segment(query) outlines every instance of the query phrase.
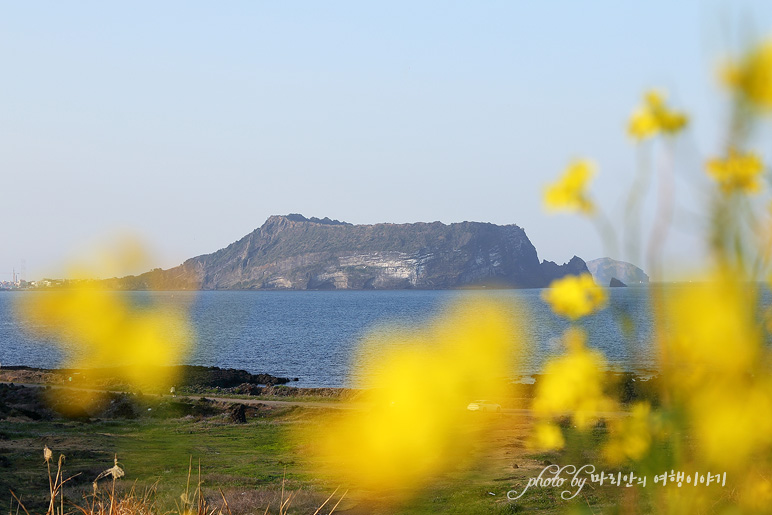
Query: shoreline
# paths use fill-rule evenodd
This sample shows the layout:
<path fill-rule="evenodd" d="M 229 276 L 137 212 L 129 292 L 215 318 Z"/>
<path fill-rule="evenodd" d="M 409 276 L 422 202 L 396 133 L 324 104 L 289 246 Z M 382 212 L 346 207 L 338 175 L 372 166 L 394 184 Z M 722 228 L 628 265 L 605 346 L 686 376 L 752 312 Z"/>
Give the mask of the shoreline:
<path fill-rule="evenodd" d="M 361 391 L 357 389 L 338 387 L 304 387 L 290 386 L 300 378 L 279 377 L 266 373 L 252 374 L 244 370 L 194 365 L 178 365 L 166 367 L 159 367 L 159 372 L 167 376 L 171 375 L 177 378 L 173 385 L 155 386 L 132 385 L 123 379 L 126 375 L 121 367 L 93 369 L 63 368 L 41 368 L 22 365 L 0 366 L 0 382 L 22 384 L 30 384 L 54 386 L 67 386 L 79 388 L 168 395 L 173 387 L 179 394 L 212 394 L 257 397 L 261 396 L 274 397 L 319 397 L 335 399 L 350 398 Z"/>
<path fill-rule="evenodd" d="M 342 387 L 313 387 L 291 386 L 299 378 L 283 378 L 264 373 L 252 374 L 243 370 L 193 365 L 180 365 L 160 368 L 168 375 L 168 368 L 174 369 L 178 380 L 173 384 L 162 386 L 146 386 L 130 384 L 121 378 L 125 376 L 118 367 L 101 369 L 47 369 L 18 365 L 0 367 L 0 383 L 8 383 L 50 386 L 60 386 L 93 390 L 157 395 L 162 397 L 174 394 L 185 396 L 217 396 L 234 398 L 342 401 L 351 401 L 366 398 L 369 389 Z M 636 373 L 607 370 L 609 380 L 623 405 L 640 398 L 658 399 L 658 376 L 650 371 Z M 530 374 L 510 383 L 511 391 L 504 397 L 497 400 L 503 407 L 525 409 L 528 400 L 533 398 L 542 374 Z"/>

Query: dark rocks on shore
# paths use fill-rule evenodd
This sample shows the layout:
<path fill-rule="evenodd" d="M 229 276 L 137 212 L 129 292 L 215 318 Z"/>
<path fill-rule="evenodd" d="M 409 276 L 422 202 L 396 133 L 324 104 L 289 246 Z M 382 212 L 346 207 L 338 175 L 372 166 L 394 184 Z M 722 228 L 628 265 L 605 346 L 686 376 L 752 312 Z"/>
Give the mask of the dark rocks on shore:
<path fill-rule="evenodd" d="M 109 405 L 105 408 L 105 415 L 109 418 L 131 419 L 135 419 L 139 417 L 138 408 L 135 402 L 131 399 L 129 395 L 120 395 L 110 401 Z"/>
<path fill-rule="evenodd" d="M 222 417 L 231 423 L 245 423 L 249 417 L 263 416 L 266 411 L 271 412 L 272 408 L 264 406 L 248 407 L 242 404 L 216 401 L 204 398 L 194 400 L 183 398 L 158 397 L 125 393 L 106 392 L 92 402 L 85 403 L 81 392 L 72 390 L 42 387 L 30 387 L 0 384 L 0 420 L 41 421 L 75 421 L 83 423 L 97 422 L 103 420 L 119 420 L 183 418 L 205 419 L 211 417 Z"/>
<path fill-rule="evenodd" d="M 41 409 L 41 404 L 38 393 L 32 389 L 12 384 L 8 385 L 0 384 L 0 420 L 8 418 L 24 418 L 37 421 L 43 419 L 49 419 L 53 417 L 50 409 Z"/>
<path fill-rule="evenodd" d="M 244 383 L 234 388 L 233 389 L 233 393 L 241 395 L 258 396 L 264 394 L 264 388 L 258 385 L 248 383 Z"/>
<path fill-rule="evenodd" d="M 270 386 L 286 384 L 299 379 L 274 376 L 266 373 L 252 374 L 244 370 L 230 369 L 189 365 L 179 365 L 171 367 L 158 367 L 159 375 L 167 377 L 177 377 L 176 384 L 167 386 L 184 387 L 197 386 L 215 388 L 230 388 L 246 383 Z M 113 388 L 122 385 L 123 379 L 130 375 L 120 367 L 96 369 L 42 369 L 23 366 L 5 366 L 0 370 L 3 374 L 2 380 L 19 382 L 42 383 L 66 383 L 76 386 L 83 386 L 87 385 Z"/>
<path fill-rule="evenodd" d="M 176 399 L 167 395 L 160 397 L 144 395 L 139 391 L 132 393 L 104 392 L 96 402 L 84 402 L 83 393 L 75 389 L 56 387 L 61 384 L 78 388 L 121 389 L 125 387 L 121 378 L 126 376 L 120 368 L 79 370 L 73 369 L 38 369 L 20 366 L 3 367 L 1 380 L 54 385 L 50 386 L 30 387 L 0 383 L 0 419 L 43 420 L 72 420 L 84 422 L 121 419 L 185 417 L 203 418 L 222 415 L 234 423 L 242 423 L 261 410 L 214 402 L 203 398 L 197 401 L 180 398 Z M 247 390 L 249 395 L 258 395 L 283 389 L 292 390 L 296 389 L 281 386 L 292 380 L 267 374 L 252 374 L 244 370 L 224 369 L 217 367 L 189 366 L 178 366 L 175 371 L 178 378 L 174 387 L 190 393 L 229 392 L 237 388 Z M 162 375 L 169 375 L 167 370 L 158 370 Z M 169 389 L 164 389 L 159 393 L 166 393 Z"/>
<path fill-rule="evenodd" d="M 234 403 L 229 406 L 228 412 L 230 421 L 234 423 L 243 424 L 247 422 L 246 415 L 246 408 L 244 404 Z"/>
<path fill-rule="evenodd" d="M 627 285 L 621 281 L 613 277 L 612 277 L 609 284 L 609 287 L 627 287 Z"/>
<path fill-rule="evenodd" d="M 297 397 L 308 396 L 347 399 L 357 395 L 357 390 L 344 388 L 325 388 L 321 387 L 311 388 L 303 388 L 280 385 L 262 386 L 245 383 L 238 386 L 224 390 L 222 393 L 241 395 L 258 396 L 283 397 Z"/>
<path fill-rule="evenodd" d="M 228 388 L 240 385 L 245 383 L 259 385 L 277 385 L 289 383 L 292 379 L 283 377 L 277 377 L 266 373 L 256 374 L 252 374 L 244 370 L 228 369 L 224 369 L 217 367 L 189 366 L 178 367 L 182 369 L 180 386 L 191 386 L 196 385 L 213 387 Z"/>

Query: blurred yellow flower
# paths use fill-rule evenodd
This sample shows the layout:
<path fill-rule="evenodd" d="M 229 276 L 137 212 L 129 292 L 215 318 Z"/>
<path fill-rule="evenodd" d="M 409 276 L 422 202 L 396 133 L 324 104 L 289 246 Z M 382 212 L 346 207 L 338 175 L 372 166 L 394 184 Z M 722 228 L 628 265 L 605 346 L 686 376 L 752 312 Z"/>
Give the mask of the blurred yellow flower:
<path fill-rule="evenodd" d="M 529 444 L 530 447 L 540 450 L 545 451 L 560 449 L 565 446 L 565 441 L 560 427 L 556 424 L 542 421 L 537 423 L 534 427 L 533 432 L 533 437 Z"/>
<path fill-rule="evenodd" d="M 767 474 L 765 478 L 761 470 L 749 470 L 746 474 L 745 480 L 739 492 L 740 502 L 745 509 L 753 512 L 762 513 L 768 510 L 770 505 L 772 505 L 772 482 Z"/>
<path fill-rule="evenodd" d="M 688 117 L 683 113 L 670 110 L 665 104 L 663 96 L 659 93 L 655 91 L 648 91 L 644 97 L 644 104 L 636 109 L 631 116 L 628 127 L 628 132 L 634 139 L 641 140 L 653 136 L 660 132 L 667 134 L 675 134 L 684 128 L 688 122 Z"/>
<path fill-rule="evenodd" d="M 761 213 L 758 220 L 753 230 L 755 238 L 755 246 L 759 253 L 759 259 L 764 263 L 768 263 L 772 262 L 772 202 L 767 202 L 762 216 Z M 767 309 L 765 320 L 768 325 L 772 320 L 768 315 L 772 315 L 772 310 Z M 767 285 L 769 288 L 772 284 L 772 276 L 767 275 Z"/>
<path fill-rule="evenodd" d="M 724 193 L 732 193 L 736 191 L 750 193 L 759 192 L 761 185 L 759 180 L 763 170 L 763 164 L 759 156 L 753 153 L 741 153 L 731 148 L 728 157 L 722 159 L 718 158 L 707 161 L 706 170 L 709 175 L 715 179 Z"/>
<path fill-rule="evenodd" d="M 738 381 L 737 383 L 717 385 L 707 384 L 690 399 L 690 410 L 693 423 L 693 429 L 700 451 L 700 457 L 709 464 L 732 470 L 743 467 L 763 450 L 768 450 L 772 440 L 772 398 L 770 389 Z"/>
<path fill-rule="evenodd" d="M 499 399 L 511 391 L 507 380 L 513 368 L 515 330 L 511 308 L 487 299 L 480 299 L 457 304 L 427 329 L 389 332 L 386 337 L 373 335 L 362 352 L 361 366 L 365 376 L 366 397 L 371 407 L 338 413 L 333 410 L 313 425 L 299 428 L 301 442 L 314 442 L 312 449 L 320 473 L 348 484 L 356 484 L 374 491 L 392 490 L 407 496 L 447 469 L 453 469 L 475 457 L 474 434 L 492 419 L 463 409 L 474 399 Z"/>
<path fill-rule="evenodd" d="M 580 212 L 586 214 L 593 214 L 595 207 L 586 190 L 590 180 L 595 173 L 595 165 L 588 160 L 579 160 L 570 164 L 558 181 L 548 186 L 544 193 L 544 203 L 548 210 L 553 211 L 563 210 Z"/>
<path fill-rule="evenodd" d="M 53 338 L 60 342 L 63 350 L 68 353 L 66 366 L 70 368 L 102 369 L 117 367 L 112 372 L 118 377 L 136 387 L 160 388 L 174 383 L 174 370 L 169 367 L 178 363 L 189 350 L 193 340 L 193 330 L 184 310 L 175 310 L 153 303 L 143 306 L 134 305 L 131 298 L 121 292 L 108 291 L 83 284 L 59 291 L 41 292 L 23 299 L 19 304 L 19 315 L 36 322 L 34 330 L 43 336 Z"/>
<path fill-rule="evenodd" d="M 542 297 L 550 306 L 554 312 L 572 319 L 577 319 L 604 308 L 607 302 L 607 295 L 604 289 L 596 284 L 589 273 L 584 273 L 578 276 L 568 275 L 551 283 L 549 288 L 543 291 Z"/>
<path fill-rule="evenodd" d="M 564 355 L 551 360 L 545 365 L 543 375 L 536 384 L 536 391 L 533 403 L 533 411 L 538 418 L 545 419 L 567 415 L 571 415 L 574 424 L 580 429 L 585 429 L 598 418 L 600 413 L 614 410 L 617 404 L 604 393 L 606 362 L 601 352 L 585 347 L 586 335 L 582 329 L 572 328 L 564 334 L 564 342 L 568 350 Z"/>
<path fill-rule="evenodd" d="M 768 40 L 752 49 L 740 60 L 728 63 L 723 69 L 721 74 L 724 82 L 742 97 L 757 107 L 764 109 L 772 109 L 772 40 Z"/>
<path fill-rule="evenodd" d="M 752 290 L 743 282 L 728 272 L 718 272 L 706 282 L 682 287 L 672 292 L 666 302 L 665 332 L 660 337 L 661 364 L 664 375 L 669 379 L 677 393 L 689 396 L 694 389 L 702 389 L 707 382 L 715 383 L 725 378 L 741 377 L 748 374 L 760 357 L 760 344 L 761 332 L 755 319 L 756 309 Z"/>
<path fill-rule="evenodd" d="M 636 139 L 641 140 L 652 136 L 656 134 L 658 130 L 658 124 L 656 118 L 647 107 L 639 107 L 632 113 L 628 129 L 629 134 Z"/>
<path fill-rule="evenodd" d="M 629 416 L 615 420 L 610 423 L 611 438 L 603 449 L 604 456 L 608 462 L 615 464 L 621 463 L 626 459 L 637 461 L 644 457 L 649 450 L 652 440 L 652 435 L 651 408 L 648 402 L 640 402 L 633 405 Z"/>
<path fill-rule="evenodd" d="M 772 446 L 772 380 L 764 367 L 763 338 L 756 316 L 757 312 L 756 294 L 738 273 L 722 269 L 706 282 L 674 292 L 666 305 L 665 334 L 661 335 L 661 370 L 667 397 L 687 415 L 687 428 L 694 437 L 698 457 L 702 462 L 729 470 L 741 470 L 755 457 Z"/>

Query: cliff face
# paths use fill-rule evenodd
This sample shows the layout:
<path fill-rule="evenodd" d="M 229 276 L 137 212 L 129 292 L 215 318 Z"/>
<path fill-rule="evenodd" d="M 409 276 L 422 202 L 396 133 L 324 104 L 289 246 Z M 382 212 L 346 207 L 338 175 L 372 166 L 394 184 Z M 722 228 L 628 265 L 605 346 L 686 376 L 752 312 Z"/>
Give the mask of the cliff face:
<path fill-rule="evenodd" d="M 515 225 L 499 226 L 487 223 L 466 222 L 447 225 L 440 223 L 354 225 L 327 219 L 307 219 L 299 215 L 271 216 L 262 226 L 238 241 L 214 253 L 190 259 L 181 265 L 165 271 L 157 270 L 135 277 L 122 279 L 122 288 L 132 284 L 134 288 L 150 287 L 168 289 L 399 289 L 407 288 L 440 289 L 485 285 L 522 288 L 547 286 L 551 280 L 569 273 L 587 272 L 586 264 L 576 256 L 564 266 L 549 262 L 539 263 L 536 250 L 522 229 Z"/>

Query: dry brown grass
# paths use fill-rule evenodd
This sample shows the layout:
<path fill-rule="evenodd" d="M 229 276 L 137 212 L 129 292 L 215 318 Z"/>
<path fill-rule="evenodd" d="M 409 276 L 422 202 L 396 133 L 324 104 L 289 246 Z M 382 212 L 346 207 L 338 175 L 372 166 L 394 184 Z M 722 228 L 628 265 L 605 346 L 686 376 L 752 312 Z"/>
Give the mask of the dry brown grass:
<path fill-rule="evenodd" d="M 276 495 L 268 495 L 264 492 L 249 492 L 250 495 L 238 498 L 232 508 L 221 488 L 218 490 L 221 502 L 207 499 L 202 490 L 201 469 L 199 462 L 196 486 L 191 489 L 191 480 L 193 476 L 193 463 L 190 459 L 186 487 L 173 511 L 163 511 L 155 502 L 157 482 L 140 494 L 136 490 L 135 485 L 125 494 L 116 494 L 116 482 L 125 475 L 116 456 L 113 467 L 104 470 L 93 482 L 93 493 L 84 497 L 84 502 L 78 503 L 65 498 L 63 486 L 77 475 L 65 478 L 63 473 L 64 455 L 60 454 L 56 464 L 56 471 L 52 471 L 53 453 L 46 445 L 43 452 L 49 481 L 49 500 L 46 515 L 230 515 L 247 513 L 288 515 L 292 513 L 307 513 L 315 515 L 331 515 L 345 497 L 347 492 L 337 497 L 338 488 L 318 507 L 307 508 L 315 495 L 301 490 L 285 491 L 283 478 L 281 492 Z M 32 515 L 12 490 L 13 499 L 9 515 Z M 301 505 L 300 511 L 293 508 L 293 503 Z"/>

